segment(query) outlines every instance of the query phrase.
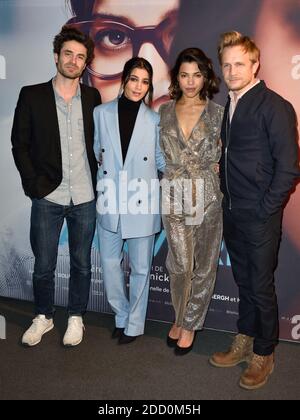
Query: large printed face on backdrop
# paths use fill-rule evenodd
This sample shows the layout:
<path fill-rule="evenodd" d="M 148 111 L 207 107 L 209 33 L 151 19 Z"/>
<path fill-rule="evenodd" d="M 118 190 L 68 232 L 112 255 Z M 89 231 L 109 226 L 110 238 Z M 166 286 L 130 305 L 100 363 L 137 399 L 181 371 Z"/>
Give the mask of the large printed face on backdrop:
<path fill-rule="evenodd" d="M 118 95 L 120 84 L 120 78 L 125 62 L 134 56 L 140 56 L 145 58 L 152 64 L 154 71 L 153 83 L 154 87 L 153 107 L 156 109 L 168 99 L 169 73 L 168 61 L 177 23 L 177 16 L 180 0 L 162 0 L 158 1 L 140 0 L 95 0 L 92 11 L 92 19 L 88 22 L 89 32 L 95 43 L 95 57 L 91 65 L 88 69 L 91 82 L 101 93 L 103 103 L 113 99 Z"/>
<path fill-rule="evenodd" d="M 262 6 L 261 11 L 258 17 L 254 37 L 261 50 L 261 65 L 260 78 L 265 79 L 268 86 L 280 94 L 292 103 L 296 111 L 298 118 L 298 125 L 300 121 L 300 29 L 299 25 L 300 13 L 300 0 L 272 0 L 274 1 L 264 0 Z M 285 229 L 292 240 L 300 251 L 300 225 L 299 221 L 300 209 L 300 185 L 298 185 L 295 192 L 292 195 L 285 210 L 284 225 Z"/>

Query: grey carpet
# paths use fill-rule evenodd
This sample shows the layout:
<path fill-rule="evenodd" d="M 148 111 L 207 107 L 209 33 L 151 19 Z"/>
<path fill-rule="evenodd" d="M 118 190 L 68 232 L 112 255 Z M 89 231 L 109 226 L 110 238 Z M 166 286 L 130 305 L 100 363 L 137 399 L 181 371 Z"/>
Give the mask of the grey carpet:
<path fill-rule="evenodd" d="M 6 318 L 7 328 L 6 340 L 0 340 L 0 399 L 63 400 L 67 399 L 112 400 L 300 400 L 300 345 L 293 343 L 281 342 L 277 348 L 275 370 L 266 386 L 257 391 L 247 391 L 239 388 L 238 381 L 244 365 L 228 369 L 219 369 L 208 365 L 208 357 L 212 352 L 225 349 L 231 342 L 232 334 L 207 330 L 198 333 L 193 350 L 187 355 L 180 357 L 174 355 L 172 350 L 166 346 L 165 341 L 170 325 L 165 323 L 147 321 L 145 335 L 130 344 L 120 346 L 110 337 L 114 324 L 112 316 L 90 312 L 86 314 L 85 320 L 86 330 L 83 342 L 75 348 L 65 349 L 61 343 L 67 321 L 65 308 L 57 308 L 55 319 L 55 328 L 44 336 L 42 342 L 34 348 L 24 348 L 20 343 L 20 337 L 31 322 L 33 306 L 31 302 L 24 302 L 0 297 L 0 314 Z"/>

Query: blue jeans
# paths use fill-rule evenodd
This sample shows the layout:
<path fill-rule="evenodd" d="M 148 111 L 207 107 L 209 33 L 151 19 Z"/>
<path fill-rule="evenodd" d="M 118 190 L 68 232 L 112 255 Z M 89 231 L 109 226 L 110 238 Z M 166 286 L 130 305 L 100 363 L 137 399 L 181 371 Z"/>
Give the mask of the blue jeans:
<path fill-rule="evenodd" d="M 35 261 L 33 277 L 33 288 L 36 314 L 43 314 L 50 318 L 52 317 L 54 312 L 55 274 L 60 233 L 65 219 L 67 224 L 69 241 L 70 265 L 69 298 L 68 309 L 69 315 L 82 315 L 85 311 L 88 303 L 91 277 L 91 247 L 95 229 L 95 222 L 96 218 L 95 207 L 95 200 L 78 205 L 60 205 L 50 202 L 45 199 L 32 199 L 30 238 L 32 250 L 35 257 Z"/>

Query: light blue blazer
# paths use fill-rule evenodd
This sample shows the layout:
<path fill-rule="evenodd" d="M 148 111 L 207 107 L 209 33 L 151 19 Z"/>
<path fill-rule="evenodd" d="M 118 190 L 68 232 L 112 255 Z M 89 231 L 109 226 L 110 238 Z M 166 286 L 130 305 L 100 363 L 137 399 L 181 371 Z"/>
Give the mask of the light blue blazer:
<path fill-rule="evenodd" d="M 94 110 L 95 135 L 94 150 L 97 161 L 101 162 L 97 175 L 97 189 L 98 193 L 97 204 L 97 218 L 103 229 L 113 232 L 117 232 L 119 221 L 121 224 L 122 238 L 133 238 L 149 236 L 160 231 L 160 218 L 158 170 L 164 172 L 165 162 L 159 144 L 159 115 L 142 102 L 140 106 L 124 164 L 123 163 L 118 117 L 118 99 L 98 106 Z"/>

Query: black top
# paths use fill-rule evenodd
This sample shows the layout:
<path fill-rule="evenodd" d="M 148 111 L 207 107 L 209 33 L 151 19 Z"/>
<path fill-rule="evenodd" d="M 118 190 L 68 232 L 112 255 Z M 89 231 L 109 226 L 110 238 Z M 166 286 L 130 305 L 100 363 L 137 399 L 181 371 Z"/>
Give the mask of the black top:
<path fill-rule="evenodd" d="M 125 161 L 126 156 L 133 131 L 136 119 L 139 109 L 142 100 L 136 102 L 128 99 L 123 95 L 119 98 L 118 105 L 118 110 L 119 126 L 121 143 L 123 162 Z"/>

